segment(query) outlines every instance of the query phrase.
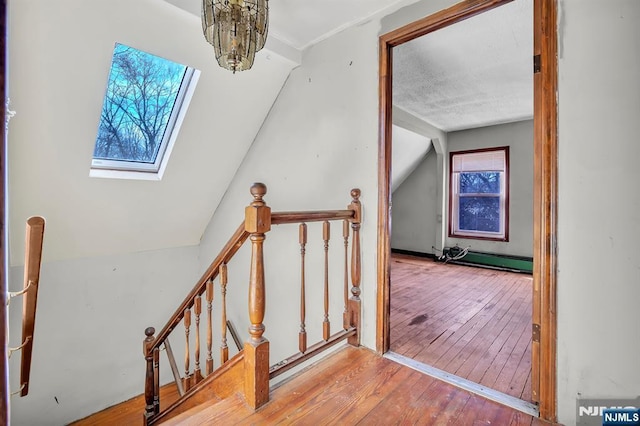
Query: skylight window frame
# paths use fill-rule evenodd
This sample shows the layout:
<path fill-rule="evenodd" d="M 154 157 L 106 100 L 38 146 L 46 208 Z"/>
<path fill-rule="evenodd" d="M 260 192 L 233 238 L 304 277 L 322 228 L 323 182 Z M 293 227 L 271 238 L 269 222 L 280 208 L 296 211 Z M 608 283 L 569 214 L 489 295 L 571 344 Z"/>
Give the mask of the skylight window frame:
<path fill-rule="evenodd" d="M 161 180 L 165 170 L 176 140 L 185 117 L 200 76 L 200 71 L 185 64 L 185 69 L 180 86 L 162 137 L 154 163 L 138 161 L 104 159 L 92 157 L 89 177 L 146 180 Z"/>

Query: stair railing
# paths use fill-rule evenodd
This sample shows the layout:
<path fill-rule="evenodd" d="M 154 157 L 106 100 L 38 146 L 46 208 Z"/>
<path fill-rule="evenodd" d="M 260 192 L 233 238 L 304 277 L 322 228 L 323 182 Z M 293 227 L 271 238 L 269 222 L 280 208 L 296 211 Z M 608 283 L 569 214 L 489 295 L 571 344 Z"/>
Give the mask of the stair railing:
<path fill-rule="evenodd" d="M 226 345 L 226 333 L 227 329 L 226 310 L 227 264 L 248 238 L 249 234 L 245 229 L 245 224 L 242 222 L 217 256 L 176 310 L 159 333 L 154 337 L 155 330 L 152 326 L 145 330 L 146 337 L 143 342 L 143 351 L 146 363 L 144 424 L 152 424 L 160 412 L 160 350 L 165 349 L 177 388 L 179 397 L 183 397 L 200 382 L 214 372 L 213 347 L 213 318 L 214 282 L 217 278 L 222 296 L 221 309 L 221 327 L 220 364 L 228 362 L 228 349 Z M 184 363 L 184 376 L 181 375 L 168 337 L 182 322 L 184 326 L 185 352 Z M 205 334 L 206 358 L 203 373 L 200 363 L 201 356 L 200 323 L 202 314 L 203 296 L 205 300 L 204 306 L 206 326 Z M 192 312 L 195 320 L 195 346 L 193 371 L 191 367 L 191 351 L 190 339 Z"/>
<path fill-rule="evenodd" d="M 28 219 L 26 225 L 25 254 L 24 281 L 23 289 L 16 292 L 9 292 L 7 304 L 15 297 L 23 296 L 22 329 L 22 343 L 14 348 L 8 348 L 9 357 L 15 351 L 21 350 L 20 375 L 20 389 L 14 392 L 22 397 L 27 395 L 29 391 L 29 386 L 35 327 L 35 323 L 43 244 L 45 223 L 44 217 L 35 216 Z"/>
<path fill-rule="evenodd" d="M 360 281 L 361 269 L 359 232 L 362 215 L 359 189 L 351 190 L 352 201 L 346 210 L 309 211 L 272 213 L 263 198 L 267 189 L 264 184 L 256 183 L 251 188 L 253 200 L 245 210 L 245 219 L 156 337 L 153 327 L 146 328 L 143 348 L 146 364 L 144 425 L 152 424 L 167 413 L 160 411 L 160 386 L 159 353 L 165 347 L 180 397 L 184 399 L 187 394 L 196 390 L 198 384 L 214 373 L 211 353 L 211 306 L 213 298 L 214 280 L 219 277 L 221 296 L 221 324 L 222 342 L 220 356 L 222 366 L 228 359 L 226 340 L 227 321 L 226 312 L 227 264 L 248 239 L 251 245 L 248 309 L 250 325 L 248 330 L 249 336 L 241 353 L 244 372 L 242 376 L 244 397 L 248 405 L 255 409 L 261 406 L 269 400 L 269 379 L 277 376 L 324 350 L 345 339 L 351 344 L 360 345 Z M 263 322 L 265 314 L 266 287 L 264 265 L 264 240 L 272 225 L 281 225 L 298 224 L 301 249 L 300 317 L 299 352 L 273 366 L 269 366 L 269 342 L 264 336 L 265 328 Z M 305 326 L 305 250 L 308 222 L 322 222 L 324 246 L 324 314 L 322 340 L 308 347 Z M 341 221 L 344 252 L 344 280 L 341 291 L 344 299 L 344 308 L 341 329 L 336 334 L 330 335 L 329 300 L 328 250 L 330 235 L 330 222 Z M 180 323 L 184 324 L 186 348 L 184 377 L 180 376 L 168 338 Z M 199 327 L 204 295 L 207 325 L 206 335 L 207 355 L 205 373 L 200 368 L 200 334 Z M 194 369 L 190 370 L 190 333 L 192 314 L 195 322 Z M 351 260 L 349 264 L 349 238 L 351 238 Z M 351 287 L 349 291 L 349 275 L 351 279 Z M 177 407 L 175 402 L 169 409 Z M 353 232 L 350 237 L 349 226 Z"/>
<path fill-rule="evenodd" d="M 361 307 L 360 303 L 360 273 L 361 269 L 360 248 L 360 231 L 362 212 L 359 189 L 353 189 L 351 193 L 352 201 L 347 210 L 304 212 L 295 212 L 273 213 L 272 218 L 272 223 L 277 225 L 286 224 L 299 224 L 300 264 L 300 329 L 298 335 L 298 346 L 299 352 L 271 366 L 269 372 L 270 378 L 274 378 L 334 345 L 346 339 L 351 345 L 360 345 L 360 331 L 359 324 Z M 323 298 L 324 315 L 322 325 L 322 339 L 309 347 L 306 328 L 307 286 L 306 268 L 307 222 L 322 222 L 322 239 L 324 243 Z M 331 334 L 331 324 L 329 316 L 329 295 L 330 291 L 329 266 L 329 247 L 332 222 L 338 222 L 342 227 L 343 265 L 343 279 L 342 292 L 344 307 L 341 329 L 337 333 Z M 352 231 L 351 262 L 349 264 L 349 252 L 350 226 Z M 353 286 L 349 289 L 349 275 Z"/>

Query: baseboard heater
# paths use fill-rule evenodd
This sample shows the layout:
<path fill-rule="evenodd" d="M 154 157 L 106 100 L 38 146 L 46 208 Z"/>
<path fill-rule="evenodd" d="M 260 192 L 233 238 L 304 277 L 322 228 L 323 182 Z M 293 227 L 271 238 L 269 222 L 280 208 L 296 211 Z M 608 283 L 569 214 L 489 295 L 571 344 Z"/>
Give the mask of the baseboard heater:
<path fill-rule="evenodd" d="M 489 253 L 469 251 L 464 257 L 458 260 L 450 261 L 450 263 L 475 265 L 508 270 L 510 271 L 526 273 L 532 274 L 533 270 L 533 258 Z"/>
<path fill-rule="evenodd" d="M 533 270 L 533 259 L 529 257 L 515 256 L 500 254 L 472 251 L 469 251 L 466 255 L 460 259 L 456 260 L 449 260 L 448 263 L 461 264 L 471 266 L 477 266 L 505 270 L 516 272 L 532 274 Z M 399 249 L 392 249 L 393 253 L 405 254 L 421 257 L 437 258 L 433 254 Z"/>

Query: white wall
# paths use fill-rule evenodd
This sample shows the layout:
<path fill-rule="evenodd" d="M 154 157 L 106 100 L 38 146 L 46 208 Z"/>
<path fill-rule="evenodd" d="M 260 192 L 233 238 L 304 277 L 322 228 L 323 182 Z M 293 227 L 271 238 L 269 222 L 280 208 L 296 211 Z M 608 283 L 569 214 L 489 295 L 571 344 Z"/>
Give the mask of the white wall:
<path fill-rule="evenodd" d="M 144 392 L 145 363 L 142 351 L 145 327 L 153 326 L 159 330 L 196 281 L 198 271 L 197 260 L 198 246 L 130 254 L 43 263 L 39 288 L 29 395 L 22 398 L 16 396 L 11 398 L 11 424 L 15 426 L 59 425 L 68 423 Z M 10 306 L 11 346 L 19 345 L 21 331 L 22 299 L 17 297 Z M 12 391 L 19 389 L 20 352 L 10 359 L 10 380 Z M 10 271 L 10 291 L 22 289 L 23 267 L 13 267 Z M 160 359 L 166 374 L 170 371 L 163 352 Z M 44 251 L 48 248 L 48 240 L 45 234 Z M 183 352 L 176 346 L 176 356 Z"/>
<path fill-rule="evenodd" d="M 365 302 L 363 343 L 370 347 L 375 347 L 375 287 L 377 176 L 377 43 L 378 25 L 372 21 L 340 33 L 306 51 L 303 56 L 303 65 L 293 71 L 208 227 L 201 243 L 201 269 L 205 268 L 243 217 L 243 209 L 250 202 L 249 187 L 253 181 L 263 181 L 269 188 L 265 200 L 275 210 L 342 209 L 350 202 L 349 190 L 354 187 L 361 188 L 364 211 L 364 222 L 362 228 L 362 297 Z M 299 282 L 297 229 L 276 227 L 267 235 L 265 252 L 267 291 L 266 337 L 271 341 L 272 362 L 295 352 L 297 344 Z M 309 246 L 307 251 L 309 288 L 318 289 L 321 284 L 321 244 L 318 227 L 314 224 L 309 230 Z M 316 308 L 321 308 L 321 297 L 316 293 L 308 295 L 308 326 L 317 328 L 322 319 Z M 336 327 L 341 321 L 341 277 L 336 277 L 332 303 L 332 320 Z M 244 288 L 237 296 L 237 306 L 244 323 L 238 326 L 244 331 L 247 326 L 246 302 L 247 294 Z M 341 252 L 341 231 L 335 227 L 332 231 L 332 244 L 338 257 Z M 245 287 L 249 270 L 243 265 L 238 279 Z M 339 276 L 341 265 L 337 258 L 331 267 Z M 248 253 L 237 261 L 248 265 Z M 308 330 L 310 340 L 316 330 Z"/>
<path fill-rule="evenodd" d="M 442 251 L 445 241 L 445 222 L 443 219 L 446 213 L 448 194 L 448 190 L 446 186 L 447 180 L 445 174 L 447 167 L 447 134 L 424 120 L 394 105 L 392 113 L 394 124 L 427 137 L 431 140 L 436 156 L 436 211 L 435 242 L 434 247 L 438 250 Z M 395 138 L 392 142 L 392 153 L 397 149 Z"/>
<path fill-rule="evenodd" d="M 392 219 L 391 248 L 396 249 L 409 250 L 424 253 L 440 253 L 432 251 L 432 247 L 436 247 L 437 223 L 438 212 L 437 207 L 437 175 L 436 152 L 432 149 L 414 171 L 392 195 Z"/>
<path fill-rule="evenodd" d="M 432 146 L 430 139 L 420 134 L 397 125 L 392 125 L 392 136 L 393 144 L 391 174 L 391 192 L 393 193 L 418 166 L 426 156 Z"/>
<path fill-rule="evenodd" d="M 640 25 L 640 2 L 633 0 L 600 1 L 596 0 L 561 0 L 559 31 L 559 135 L 558 276 L 558 384 L 559 420 L 565 424 L 574 424 L 577 397 L 636 398 L 640 393 L 640 371 L 637 360 L 640 349 L 640 332 L 638 312 L 640 293 L 640 193 L 637 186 L 640 179 L 638 136 L 640 132 Z"/>
<path fill-rule="evenodd" d="M 10 108 L 18 112 L 11 121 L 8 135 L 10 234 L 11 263 L 24 252 L 23 222 L 32 215 L 46 216 L 50 248 L 44 255 L 47 261 L 133 252 L 197 244 L 207 223 L 294 64 L 278 55 L 264 51 L 258 54 L 251 72 L 233 74 L 219 67 L 212 47 L 204 39 L 199 18 L 161 0 L 20 0 L 9 2 L 9 80 Z M 89 170 L 115 41 L 200 69 L 201 75 L 161 182 L 90 178 Z"/>
<path fill-rule="evenodd" d="M 447 237 L 446 246 L 453 246 L 457 244 L 462 247 L 471 246 L 471 250 L 485 252 L 529 257 L 533 257 L 533 120 L 524 121 L 448 133 L 448 147 L 451 152 L 482 148 L 509 146 L 509 242 L 488 241 Z"/>

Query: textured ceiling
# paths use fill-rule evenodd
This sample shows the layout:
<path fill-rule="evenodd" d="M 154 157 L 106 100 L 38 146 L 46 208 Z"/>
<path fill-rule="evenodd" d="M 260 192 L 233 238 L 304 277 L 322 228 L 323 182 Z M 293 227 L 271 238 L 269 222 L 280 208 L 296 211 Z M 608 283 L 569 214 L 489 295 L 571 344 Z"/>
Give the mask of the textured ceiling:
<path fill-rule="evenodd" d="M 394 104 L 444 131 L 458 130 L 527 119 L 533 117 L 533 76 L 532 72 L 533 34 L 532 0 L 518 0 L 394 48 L 393 93 Z"/>
<path fill-rule="evenodd" d="M 394 104 L 444 131 L 451 131 L 528 119 L 533 116 L 533 86 L 532 75 L 533 29 L 532 0 L 517 0 L 394 48 Z M 270 5 L 270 21 L 269 36 L 277 39 L 294 49 L 301 50 L 345 28 L 363 21 L 383 9 L 412 2 L 405 0 L 325 0 L 321 1 L 271 0 Z M 199 17 L 202 0 L 164 0 Z"/>

